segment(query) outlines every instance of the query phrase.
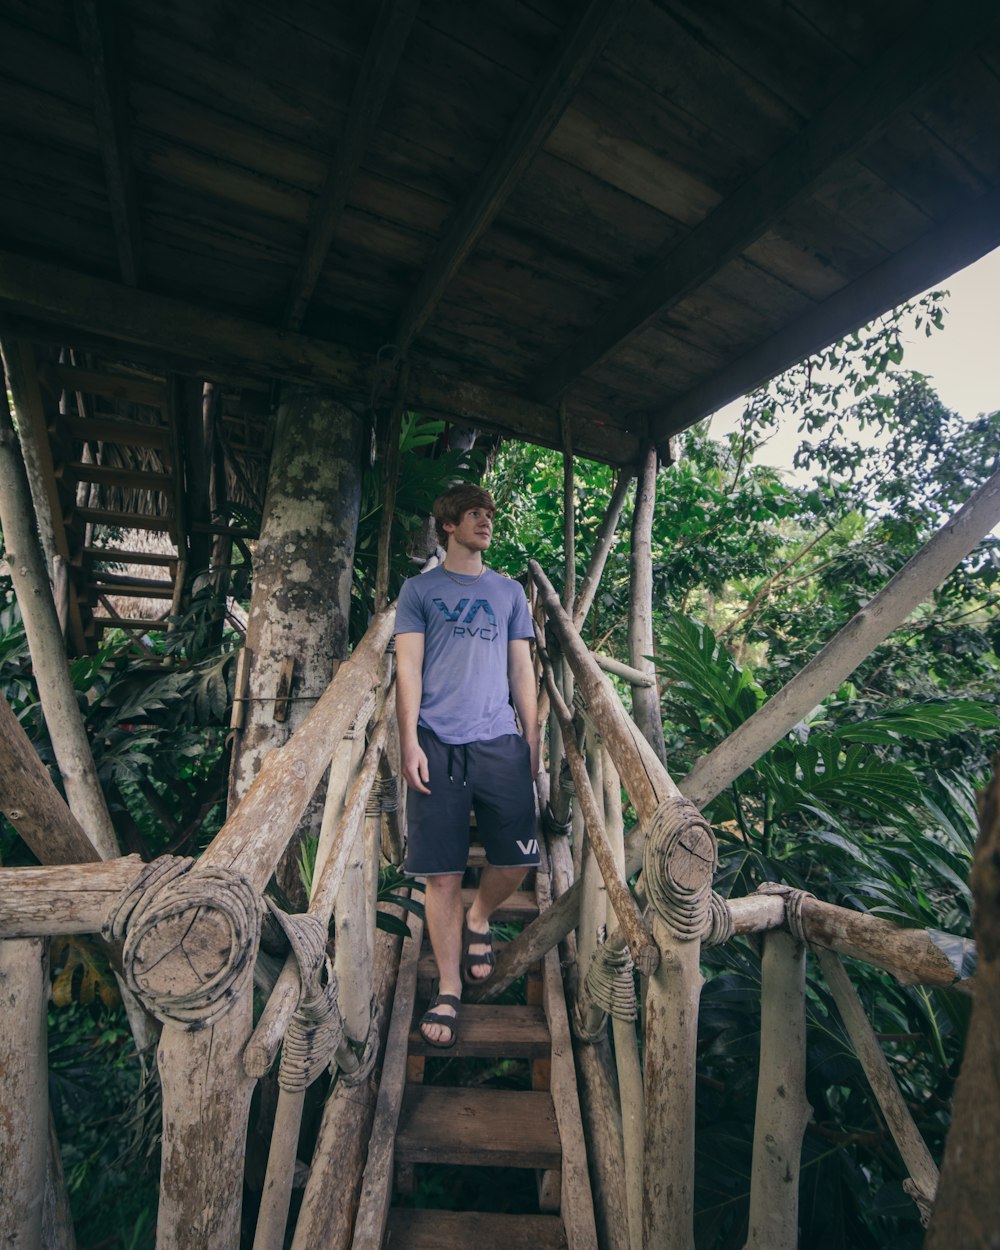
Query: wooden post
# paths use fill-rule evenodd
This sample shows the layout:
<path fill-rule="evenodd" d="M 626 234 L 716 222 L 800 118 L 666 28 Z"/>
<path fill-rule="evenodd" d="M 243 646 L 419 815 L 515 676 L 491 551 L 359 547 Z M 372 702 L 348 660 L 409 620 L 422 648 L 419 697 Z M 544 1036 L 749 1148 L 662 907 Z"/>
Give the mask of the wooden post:
<path fill-rule="evenodd" d="M 642 1200 L 643 1144 L 645 1115 L 642 1071 L 635 1022 L 612 1018 L 612 1033 L 621 1109 L 624 1173 L 628 1218 L 629 1243 L 632 1250 L 642 1250 Z M 603 747 L 604 802 L 608 840 L 619 872 L 624 878 L 625 868 L 624 831 L 620 778 L 609 753 Z M 612 922 L 612 913 L 609 906 L 607 922 L 610 929 Z"/>
<path fill-rule="evenodd" d="M 629 611 L 628 629 L 629 657 L 631 666 L 640 672 L 655 676 L 655 668 L 650 658 L 654 652 L 652 620 L 652 525 L 655 506 L 655 489 L 657 469 L 657 455 L 655 447 L 651 446 L 645 451 L 636 487 L 636 500 L 631 533 Z M 633 717 L 665 768 L 666 758 L 658 691 L 655 685 L 651 687 L 633 686 L 632 694 Z"/>
<path fill-rule="evenodd" d="M 164 1026 L 158 1053 L 163 1105 L 162 1161 L 156 1250 L 239 1250 L 244 1160 L 250 1098 L 256 1081 L 246 1076 L 240 1058 L 252 1025 L 252 993 L 249 983 L 224 1016 L 197 1032 L 169 1022 Z"/>
<path fill-rule="evenodd" d="M 77 865 L 0 869 L 0 938 L 37 937 L 100 932 L 121 891 L 133 884 L 146 868 L 137 855 L 124 858 Z"/>
<path fill-rule="evenodd" d="M 576 594 L 575 515 L 574 492 L 574 468 L 571 424 L 567 412 L 565 401 L 560 400 L 560 423 L 563 448 L 563 501 L 564 523 L 564 583 L 562 601 L 565 611 L 571 612 Z"/>
<path fill-rule="evenodd" d="M 643 1246 L 650 1250 L 694 1250 L 694 1141 L 698 1008 L 702 983 L 699 941 L 679 941 L 658 916 L 652 932 L 661 952 L 660 966 L 649 979 L 645 1010 L 644 1071 L 645 1126 L 643 1160 Z"/>
<path fill-rule="evenodd" d="M 380 521 L 375 592 L 375 610 L 380 611 L 387 605 L 391 550 L 392 521 L 394 514 L 400 462 L 400 436 L 403 410 L 409 375 L 409 363 L 405 361 L 401 365 L 395 396 L 386 434 L 386 442 L 384 450 L 384 487 L 382 515 Z"/>
<path fill-rule="evenodd" d="M 363 1043 L 368 1034 L 371 1012 L 372 970 L 368 940 L 369 913 L 374 913 L 375 899 L 368 900 L 365 860 L 368 840 L 361 831 L 368 825 L 366 819 L 354 839 L 345 866 L 334 910 L 336 930 L 335 967 L 339 988 L 339 1001 L 347 1035 L 354 1042 Z M 355 724 L 351 740 L 351 782 L 357 777 L 365 747 L 364 734 L 365 727 L 358 718 Z"/>
<path fill-rule="evenodd" d="M 811 1112 L 806 1096 L 805 945 L 786 932 L 774 931 L 764 937 L 762 960 L 761 1044 L 755 1121 L 747 1250 L 798 1250 L 799 1179 L 802 1141 Z"/>
<path fill-rule="evenodd" d="M 35 938 L 0 942 L 0 1000 L 4 1006 L 0 1031 L 0 1244 L 21 1250 L 41 1250 L 44 1194 L 46 1183 L 49 1114 L 47 1062 L 47 1023 L 48 973 L 47 942 Z"/>
<path fill-rule="evenodd" d="M 591 829 L 596 829 L 596 818 L 601 820 L 600 834 L 603 834 L 604 813 L 603 808 L 603 776 L 601 768 L 601 745 L 591 732 L 587 736 L 586 783 L 594 820 L 588 823 L 583 862 L 583 899 L 581 905 L 581 919 L 578 932 L 578 958 L 581 976 L 585 977 L 598 945 L 598 937 L 606 922 L 608 899 L 594 847 L 594 839 L 589 836 Z M 597 1013 L 597 1018 L 588 1020 L 588 1032 L 602 1025 L 603 1013 Z"/>

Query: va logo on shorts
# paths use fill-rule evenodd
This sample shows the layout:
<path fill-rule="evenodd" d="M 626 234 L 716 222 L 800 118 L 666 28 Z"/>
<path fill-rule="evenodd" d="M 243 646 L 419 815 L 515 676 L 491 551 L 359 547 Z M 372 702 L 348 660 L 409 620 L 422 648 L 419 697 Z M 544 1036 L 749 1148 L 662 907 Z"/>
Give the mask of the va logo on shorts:
<path fill-rule="evenodd" d="M 537 839 L 532 838 L 525 842 L 517 839 L 517 845 L 523 855 L 527 856 L 534 855 L 539 853 L 539 845 Z"/>
<path fill-rule="evenodd" d="M 454 609 L 449 609 L 442 599 L 435 597 L 432 601 L 447 622 L 457 622 L 461 619 L 461 624 L 457 624 L 453 632 L 453 636 L 479 637 L 486 641 L 492 641 L 497 637 L 496 616 L 491 604 L 487 599 L 477 599 L 469 606 L 469 598 L 461 598 Z M 480 612 L 484 614 L 488 624 L 473 627 L 472 623 Z M 461 617 L 467 606 L 469 610 Z"/>

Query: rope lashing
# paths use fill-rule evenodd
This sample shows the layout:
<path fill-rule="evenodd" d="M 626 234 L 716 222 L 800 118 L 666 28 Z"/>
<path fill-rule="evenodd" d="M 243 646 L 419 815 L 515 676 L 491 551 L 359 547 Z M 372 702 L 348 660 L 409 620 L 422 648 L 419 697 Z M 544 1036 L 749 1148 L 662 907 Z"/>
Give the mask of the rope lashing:
<path fill-rule="evenodd" d="M 377 777 L 373 783 L 366 805 L 366 817 L 375 817 L 398 810 L 398 793 L 397 780 L 395 776 Z"/>
<path fill-rule="evenodd" d="M 707 932 L 703 937 L 704 944 L 711 946 L 724 944 L 732 938 L 734 930 L 733 916 L 727 900 L 713 890 L 710 897 L 709 917 L 709 927 Z"/>
<path fill-rule="evenodd" d="M 596 1006 L 619 1021 L 632 1022 L 638 1018 L 638 1012 L 633 971 L 634 966 L 628 946 L 618 949 L 603 943 L 595 948 L 585 979 L 586 990 Z"/>
<path fill-rule="evenodd" d="M 784 900 L 786 926 L 793 937 L 800 942 L 808 941 L 805 935 L 802 920 L 802 908 L 806 899 L 816 897 L 810 892 L 780 883 L 766 882 L 760 885 L 756 892 L 760 894 L 782 896 Z"/>
<path fill-rule="evenodd" d="M 324 959 L 325 978 L 317 991 L 301 999 L 284 1035 L 278 1077 L 280 1088 L 290 1092 L 298 1092 L 307 1089 L 323 1072 L 344 1041 L 343 1021 L 337 1003 L 338 982 L 329 960 Z"/>
<path fill-rule="evenodd" d="M 643 870 L 649 900 L 661 920 L 678 940 L 693 940 L 703 936 L 709 927 L 711 900 L 711 879 L 717 865 L 717 843 L 711 827 L 694 804 L 683 797 L 663 801 L 653 814 L 644 847 Z"/>
<path fill-rule="evenodd" d="M 319 918 L 308 913 L 287 914 L 268 898 L 266 902 L 271 914 L 286 935 L 298 965 L 301 988 L 299 1002 L 283 1038 L 278 1077 L 280 1087 L 292 1093 L 306 1089 L 320 1076 L 344 1041 L 343 1021 L 337 1003 L 338 981 L 326 953 L 327 927 Z"/>
<path fill-rule="evenodd" d="M 556 820 L 550 804 L 546 803 L 542 816 L 542 823 L 546 833 L 559 836 L 567 836 L 572 832 L 573 824 L 571 818 L 561 822 Z"/>
<path fill-rule="evenodd" d="M 376 696 L 373 688 L 367 694 L 361 705 L 352 725 L 344 734 L 344 739 L 353 740 L 363 735 L 375 709 L 376 703 Z"/>
<path fill-rule="evenodd" d="M 373 994 L 371 1001 L 369 1026 L 364 1048 L 359 1060 L 359 1065 L 353 1072 L 341 1071 L 337 1081 L 349 1087 L 356 1087 L 367 1081 L 375 1067 L 378 1051 L 381 1019 L 377 1000 Z"/>
<path fill-rule="evenodd" d="M 260 936 L 261 906 L 257 892 L 243 874 L 223 866 L 193 867 L 191 858 L 162 857 L 146 867 L 137 879 L 118 896 L 101 931 L 111 941 L 123 941 L 122 958 L 125 982 L 158 1019 L 196 1030 L 208 1026 L 227 1012 L 252 974 Z"/>

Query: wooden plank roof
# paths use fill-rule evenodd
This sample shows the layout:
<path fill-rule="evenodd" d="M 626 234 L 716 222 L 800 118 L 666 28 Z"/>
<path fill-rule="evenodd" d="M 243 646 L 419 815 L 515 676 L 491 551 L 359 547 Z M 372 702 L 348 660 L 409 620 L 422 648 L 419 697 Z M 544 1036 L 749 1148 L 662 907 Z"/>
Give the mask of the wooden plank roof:
<path fill-rule="evenodd" d="M 171 0 L 1 0 L 0 107 L 4 193 L 0 200 L 0 331 L 80 345 L 118 343 L 154 362 L 211 377 L 325 379 L 362 405 L 379 348 L 392 344 L 411 361 L 411 403 L 541 444 L 560 444 L 557 401 L 564 399 L 578 453 L 620 464 L 773 373 L 1000 244 L 1000 40 L 997 5 L 981 0 L 940 5 L 894 0 L 875 5 L 822 0 L 389 0 L 367 5 L 318 0 Z"/>

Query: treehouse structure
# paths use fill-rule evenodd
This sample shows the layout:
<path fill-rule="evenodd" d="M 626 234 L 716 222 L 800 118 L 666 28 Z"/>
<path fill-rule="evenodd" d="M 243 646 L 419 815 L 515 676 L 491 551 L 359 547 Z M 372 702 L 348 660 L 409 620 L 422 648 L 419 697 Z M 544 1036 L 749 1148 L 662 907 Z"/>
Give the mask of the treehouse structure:
<path fill-rule="evenodd" d="M 45 941 L 51 934 L 100 933 L 117 964 L 136 1038 L 156 1050 L 164 1124 L 157 1246 L 198 1250 L 294 1247 L 542 1246 L 692 1249 L 694 1066 L 702 944 L 753 932 L 763 936 L 763 1032 L 749 1247 L 795 1247 L 798 1164 L 805 1120 L 803 960 L 813 946 L 906 1164 L 909 1192 L 929 1219 L 939 1180 L 837 955 L 846 951 L 912 983 L 953 984 L 960 974 L 929 938 L 782 888 L 731 902 L 712 892 L 716 840 L 699 811 L 851 672 L 1000 520 L 1000 482 L 991 480 L 802 673 L 676 786 L 665 759 L 651 652 L 649 525 L 672 434 L 1000 245 L 1000 11 L 991 3 L 678 0 L 384 0 L 380 3 L 4 0 L 0 8 L 2 150 L 0 340 L 17 429 L 0 407 L 0 519 L 65 801 L 5 705 L 0 711 L 0 806 L 43 866 L 0 870 L 0 1240 L 19 1247 L 72 1246 L 45 1099 Z M 407 409 L 445 418 L 454 440 L 496 436 L 564 450 L 569 500 L 576 456 L 621 468 L 600 539 L 577 591 L 570 507 L 561 603 L 542 568 L 529 569 L 549 763 L 539 782 L 545 854 L 532 888 L 507 907 L 523 928 L 466 1014 L 464 1053 L 530 1060 L 530 1092 L 450 1090 L 421 1083 L 425 1050 L 411 1020 L 428 976 L 415 915 L 405 943 L 374 931 L 375 875 L 406 838 L 397 779 L 385 528 L 375 589 L 379 610 L 351 652 L 347 629 L 363 462 L 374 452 L 383 463 L 385 517 L 393 515 L 400 421 Z M 109 625 L 141 633 L 184 602 L 204 570 L 223 588 L 235 547 L 253 565 L 253 593 L 237 693 L 229 819 L 200 859 L 122 857 L 82 730 L 65 658 L 93 650 Z M 423 1160 L 519 1167 L 538 1173 L 538 1214 L 423 1213 L 392 1205 Z M 633 690 L 626 709 L 580 636 L 633 477 L 630 663 L 615 670 Z M 971 1245 L 998 1211 L 960 1172 L 939 1194 L 927 1245 Z M 257 1218 L 242 1210 L 250 1096 L 278 1061 L 279 1092 Z M 303 820 L 320 830 L 319 859 L 306 909 L 287 913 L 264 894 Z M 307 1090 L 334 1074 L 295 1226 L 286 1228 Z M 633 966 L 645 983 L 643 1066 L 636 1049 Z M 504 1008 L 492 1000 L 525 975 L 528 1003 Z M 625 837 L 620 785 L 639 818 Z"/>

